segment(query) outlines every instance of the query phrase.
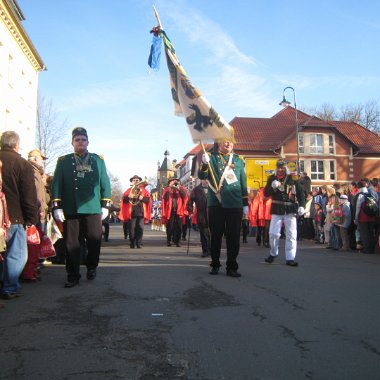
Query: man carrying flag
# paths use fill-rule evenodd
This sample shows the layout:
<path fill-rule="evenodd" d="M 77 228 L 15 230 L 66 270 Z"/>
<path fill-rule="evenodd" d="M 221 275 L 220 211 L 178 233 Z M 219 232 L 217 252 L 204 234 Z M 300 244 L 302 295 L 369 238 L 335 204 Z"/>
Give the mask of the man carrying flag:
<path fill-rule="evenodd" d="M 210 233 L 211 237 L 211 269 L 210 274 L 217 275 L 219 271 L 220 263 L 220 257 L 223 235 L 226 235 L 227 257 L 226 268 L 228 276 L 235 277 L 239 277 L 242 275 L 237 271 L 238 267 L 237 258 L 240 246 L 240 235 L 243 210 L 246 215 L 248 212 L 248 198 L 245 169 L 243 160 L 237 155 L 233 153 L 234 142 L 227 140 L 215 144 L 214 151 L 211 155 L 203 154 L 202 159 L 202 164 L 198 172 L 199 179 L 207 179 L 211 182 L 210 168 L 213 172 L 217 183 L 217 189 L 209 182 L 208 200 L 207 203 Z"/>
<path fill-rule="evenodd" d="M 170 77 L 171 92 L 174 104 L 175 114 L 184 116 L 194 143 L 202 143 L 204 154 L 202 158 L 203 164 L 198 173 L 199 179 L 209 179 L 209 186 L 211 190 L 208 194 L 209 225 L 211 236 L 211 274 L 216 275 L 219 271 L 220 263 L 219 259 L 223 234 L 227 237 L 227 275 L 234 277 L 240 277 L 240 273 L 237 272 L 238 266 L 236 259 L 239 253 L 240 241 L 240 232 L 243 210 L 248 214 L 248 198 L 244 162 L 236 155 L 232 154 L 233 146 L 235 141 L 233 128 L 222 118 L 208 102 L 198 89 L 192 85 L 185 71 L 177 59 L 174 47 L 164 31 L 155 7 L 154 9 L 158 25 L 150 31 L 154 34 L 152 49 L 148 62 L 152 69 L 157 69 L 160 51 L 160 45 L 157 41 L 158 36 L 162 38 L 164 44 L 166 59 Z M 204 148 L 203 142 L 215 142 L 215 151 L 209 157 Z"/>

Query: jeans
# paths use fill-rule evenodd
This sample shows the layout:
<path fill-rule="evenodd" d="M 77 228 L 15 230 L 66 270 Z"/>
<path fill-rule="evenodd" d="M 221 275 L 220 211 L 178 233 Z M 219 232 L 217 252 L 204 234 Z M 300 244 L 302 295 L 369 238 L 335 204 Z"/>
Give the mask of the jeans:
<path fill-rule="evenodd" d="M 19 280 L 21 274 L 27 261 L 27 246 L 26 231 L 23 225 L 19 224 L 12 224 L 8 231 L 7 250 L 4 255 L 4 260 L 1 264 L 0 269 L 0 277 L 3 282 L 2 293 L 16 293 L 21 287 Z"/>

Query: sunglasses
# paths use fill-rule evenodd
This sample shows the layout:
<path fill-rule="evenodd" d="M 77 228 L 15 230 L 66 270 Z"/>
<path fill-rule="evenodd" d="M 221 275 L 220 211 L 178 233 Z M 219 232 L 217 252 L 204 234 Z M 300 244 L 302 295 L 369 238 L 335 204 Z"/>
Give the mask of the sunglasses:
<path fill-rule="evenodd" d="M 88 140 L 85 138 L 75 138 L 74 141 L 77 142 L 84 141 L 84 142 Z"/>

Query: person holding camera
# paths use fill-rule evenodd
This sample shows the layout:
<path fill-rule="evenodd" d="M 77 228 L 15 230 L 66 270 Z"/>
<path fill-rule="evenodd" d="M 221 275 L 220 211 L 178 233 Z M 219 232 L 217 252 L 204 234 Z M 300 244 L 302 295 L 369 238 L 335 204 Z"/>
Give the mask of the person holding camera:
<path fill-rule="evenodd" d="M 184 187 L 180 185 L 179 179 L 176 177 L 171 177 L 168 182 L 168 186 L 164 190 L 162 196 L 162 223 L 166 225 L 167 242 L 167 246 L 171 246 L 173 242 L 178 247 L 180 247 L 180 242 L 182 227 L 182 221 L 183 217 L 189 215 L 186 207 L 188 200 L 188 196 L 187 191 Z"/>
<path fill-rule="evenodd" d="M 279 245 L 279 241 L 281 234 L 281 227 L 284 223 L 286 235 L 285 249 L 286 259 L 286 265 L 295 267 L 299 264 L 295 261 L 297 246 L 297 215 L 302 216 L 305 211 L 305 194 L 301 186 L 298 181 L 293 180 L 285 160 L 279 159 L 276 163 L 276 169 L 275 174 L 269 175 L 264 192 L 266 197 L 272 196 L 271 215 L 271 220 L 269 232 L 269 238 L 271 250 L 269 256 L 264 260 L 268 263 L 272 263 L 278 255 Z"/>

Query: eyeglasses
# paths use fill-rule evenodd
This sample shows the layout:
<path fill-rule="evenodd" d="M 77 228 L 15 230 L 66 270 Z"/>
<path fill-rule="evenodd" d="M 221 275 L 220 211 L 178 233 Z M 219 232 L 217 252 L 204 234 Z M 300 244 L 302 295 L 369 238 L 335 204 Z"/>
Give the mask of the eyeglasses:
<path fill-rule="evenodd" d="M 84 142 L 88 140 L 85 138 L 77 138 L 73 140 L 76 142 L 84 141 Z"/>

